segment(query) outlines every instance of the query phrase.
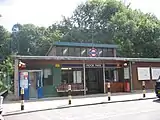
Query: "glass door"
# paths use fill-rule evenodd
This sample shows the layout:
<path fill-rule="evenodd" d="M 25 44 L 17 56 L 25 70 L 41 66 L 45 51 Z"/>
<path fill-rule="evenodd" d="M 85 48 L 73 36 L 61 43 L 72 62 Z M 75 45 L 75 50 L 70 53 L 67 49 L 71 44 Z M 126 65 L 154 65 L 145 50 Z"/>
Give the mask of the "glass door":
<path fill-rule="evenodd" d="M 36 76 L 37 86 L 37 96 L 38 98 L 42 98 L 43 96 L 43 91 L 42 93 L 43 85 L 42 78 L 43 74 L 42 71 L 40 71 L 36 72 L 36 74 L 37 78 Z"/>
<path fill-rule="evenodd" d="M 32 98 L 42 98 L 43 96 L 42 91 L 43 85 L 42 78 L 43 74 L 42 71 L 38 70 L 34 70 L 36 71 L 30 71 L 29 74 L 29 97 Z"/>
<path fill-rule="evenodd" d="M 37 83 L 36 72 L 29 72 L 29 97 L 32 98 L 37 98 Z"/>

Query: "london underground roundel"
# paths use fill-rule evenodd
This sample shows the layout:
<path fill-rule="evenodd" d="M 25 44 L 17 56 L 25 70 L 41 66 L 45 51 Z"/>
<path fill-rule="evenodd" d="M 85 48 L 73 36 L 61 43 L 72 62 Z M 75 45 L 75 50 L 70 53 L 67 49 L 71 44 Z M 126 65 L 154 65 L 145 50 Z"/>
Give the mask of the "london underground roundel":
<path fill-rule="evenodd" d="M 97 55 L 97 50 L 94 48 L 93 48 L 89 50 L 89 56 L 94 57 L 98 56 Z"/>

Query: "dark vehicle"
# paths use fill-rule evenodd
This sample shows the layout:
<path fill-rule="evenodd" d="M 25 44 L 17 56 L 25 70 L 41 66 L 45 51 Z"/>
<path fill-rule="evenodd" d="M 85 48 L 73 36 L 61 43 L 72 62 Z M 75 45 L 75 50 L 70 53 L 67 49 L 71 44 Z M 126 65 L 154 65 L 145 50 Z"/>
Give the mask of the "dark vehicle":
<path fill-rule="evenodd" d="M 160 75 L 156 82 L 155 88 L 155 92 L 157 97 L 160 98 Z"/>

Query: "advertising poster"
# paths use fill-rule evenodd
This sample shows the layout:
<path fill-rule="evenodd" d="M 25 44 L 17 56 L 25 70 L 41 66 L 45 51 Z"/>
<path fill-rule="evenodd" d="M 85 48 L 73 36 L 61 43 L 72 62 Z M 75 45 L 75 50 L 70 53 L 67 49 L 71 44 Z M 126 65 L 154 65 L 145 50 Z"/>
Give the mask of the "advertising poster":
<path fill-rule="evenodd" d="M 28 88 L 28 72 L 20 72 L 20 87 L 24 88 Z"/>

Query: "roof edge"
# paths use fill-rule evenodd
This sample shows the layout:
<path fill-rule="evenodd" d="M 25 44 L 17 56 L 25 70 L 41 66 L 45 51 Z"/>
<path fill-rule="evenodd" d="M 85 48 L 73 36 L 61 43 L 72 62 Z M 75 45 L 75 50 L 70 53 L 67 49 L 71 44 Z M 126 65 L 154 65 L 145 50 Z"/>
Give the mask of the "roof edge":
<path fill-rule="evenodd" d="M 15 56 L 11 56 L 16 59 L 21 59 L 26 60 L 24 59 L 29 60 L 85 60 L 83 61 L 88 60 L 113 60 L 122 61 L 137 62 L 160 62 L 160 58 L 131 58 L 115 57 L 80 57 L 64 56 L 27 56 L 13 55 Z"/>

